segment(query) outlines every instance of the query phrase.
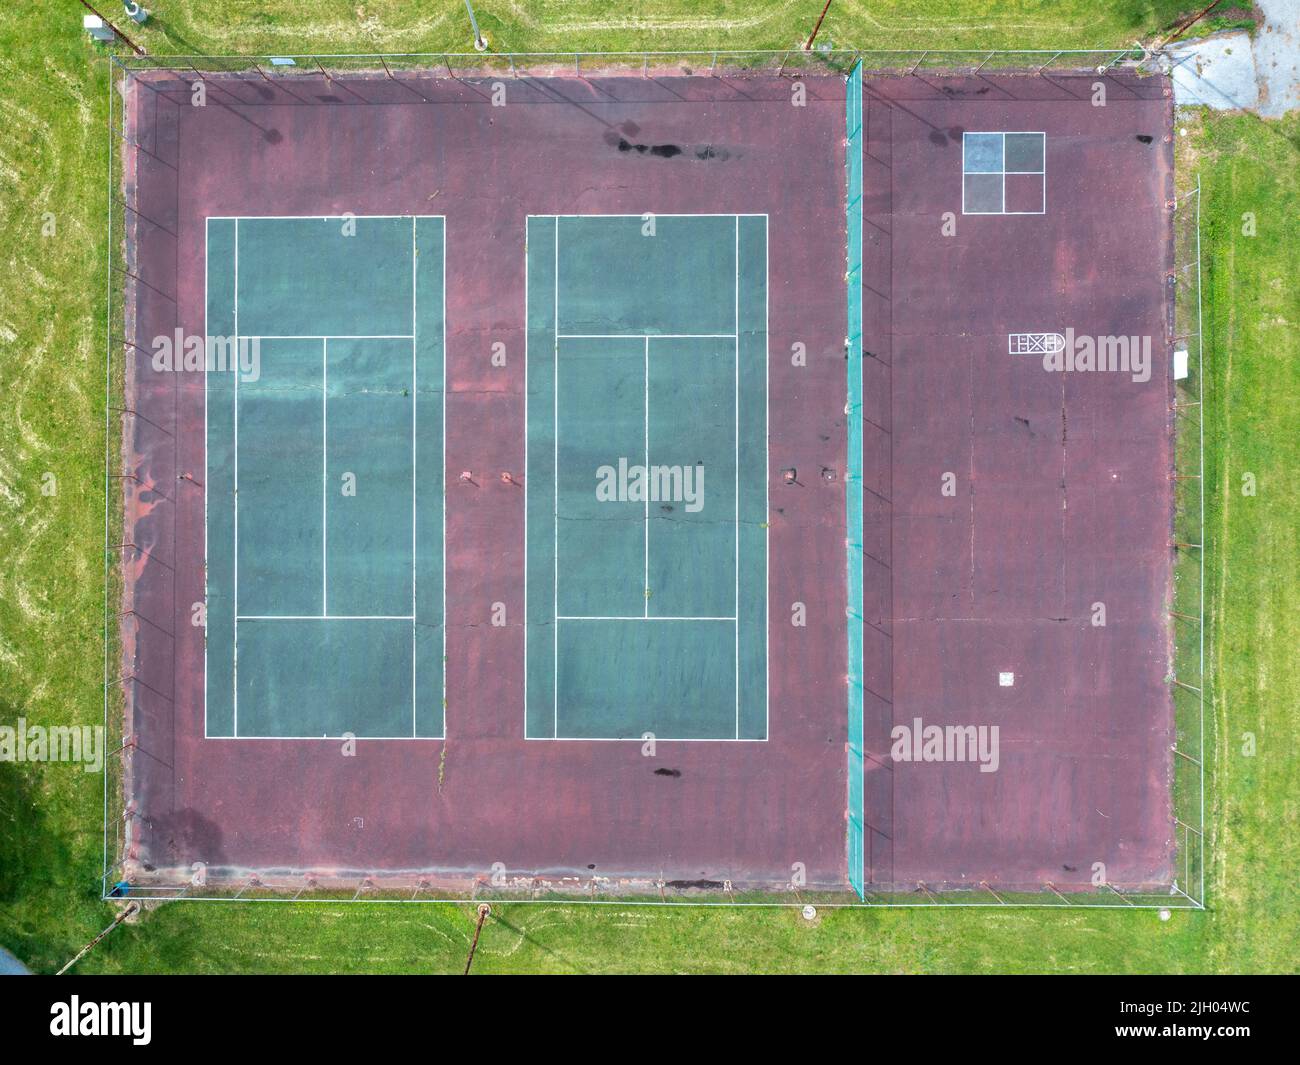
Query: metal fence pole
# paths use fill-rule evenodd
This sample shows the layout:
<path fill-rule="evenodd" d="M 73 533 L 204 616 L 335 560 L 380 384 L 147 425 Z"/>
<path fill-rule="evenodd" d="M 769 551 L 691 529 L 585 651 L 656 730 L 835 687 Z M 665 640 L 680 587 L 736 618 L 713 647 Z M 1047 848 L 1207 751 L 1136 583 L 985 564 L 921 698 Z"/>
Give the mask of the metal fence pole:
<path fill-rule="evenodd" d="M 1059 50 L 1048 61 L 1038 68 L 1036 72 L 1037 74 L 1041 74 L 1044 69 L 1049 66 L 1063 53 Z"/>

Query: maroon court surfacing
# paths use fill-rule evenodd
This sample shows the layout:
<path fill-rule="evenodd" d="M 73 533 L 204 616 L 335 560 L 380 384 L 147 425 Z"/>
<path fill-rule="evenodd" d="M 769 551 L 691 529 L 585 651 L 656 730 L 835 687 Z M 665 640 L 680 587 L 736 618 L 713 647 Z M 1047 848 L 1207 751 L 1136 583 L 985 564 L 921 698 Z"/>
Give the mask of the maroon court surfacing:
<path fill-rule="evenodd" d="M 126 94 L 129 299 L 125 493 L 123 667 L 128 710 L 126 878 L 142 884 L 183 884 L 198 861 L 217 883 L 281 876 L 422 878 L 461 885 L 503 869 L 512 882 L 552 881 L 732 885 L 780 891 L 801 868 L 810 888 L 846 892 L 845 295 L 844 79 L 801 77 L 806 105 L 792 107 L 792 79 L 767 75 L 509 78 L 259 76 L 206 75 L 207 106 L 191 107 L 191 78 L 156 72 L 131 77 Z M 1170 463 L 1164 272 L 1169 258 L 1170 110 L 1161 81 L 1109 76 L 1109 107 L 1091 108 L 1084 78 L 867 79 L 865 325 L 867 548 L 883 565 L 866 573 L 868 880 L 881 889 L 973 885 L 1088 887 L 1094 860 L 1122 887 L 1167 883 L 1171 858 L 1164 600 L 1169 567 Z M 149 337 L 204 330 L 204 220 L 209 215 L 334 215 L 443 214 L 447 238 L 446 552 L 447 628 L 446 741 L 361 741 L 353 758 L 332 741 L 204 739 L 203 631 L 191 622 L 204 588 L 203 378 L 152 371 Z M 650 759 L 636 742 L 525 741 L 523 710 L 525 220 L 528 215 L 649 212 L 769 215 L 769 740 L 761 743 L 662 743 Z M 1036 218 L 959 219 L 956 239 L 939 237 L 940 213 L 961 210 L 960 130 L 1007 127 L 1047 132 L 1048 212 Z M 1148 387 L 1127 393 L 1111 379 L 1016 375 L 1004 334 L 1011 328 L 1150 333 L 1159 341 Z M 969 765 L 893 766 L 885 756 L 889 727 L 915 714 L 942 724 L 1000 716 L 1003 765 L 992 775 Z M 936 513 L 929 486 L 950 466 L 964 474 L 959 507 Z M 1114 619 L 1102 643 L 1082 629 L 1092 599 L 1107 599 Z M 1016 668 L 1010 703 L 985 702 L 989 669 Z M 493 81 L 505 84 L 506 106 L 492 106 Z M 790 624 L 793 604 L 804 604 L 807 625 Z M 498 602 L 509 623 L 490 624 Z"/>

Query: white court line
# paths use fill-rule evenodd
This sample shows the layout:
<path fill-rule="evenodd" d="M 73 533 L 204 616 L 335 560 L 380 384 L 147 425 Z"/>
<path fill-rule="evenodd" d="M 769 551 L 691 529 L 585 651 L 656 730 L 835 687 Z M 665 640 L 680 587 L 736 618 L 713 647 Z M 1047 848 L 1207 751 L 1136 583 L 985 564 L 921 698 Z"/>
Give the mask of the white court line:
<path fill-rule="evenodd" d="M 729 616 L 601 616 L 576 615 L 564 615 L 556 617 L 556 621 L 644 621 L 685 622 L 698 621 L 721 622 L 736 622 L 738 618 Z"/>
<path fill-rule="evenodd" d="M 557 334 L 557 339 L 638 339 L 644 337 L 658 339 L 731 339 L 735 337 L 736 333 L 633 333 L 611 334 L 577 333 Z"/>
<path fill-rule="evenodd" d="M 445 215 L 438 216 L 442 255 L 441 270 L 441 321 L 442 329 L 440 355 L 441 359 L 441 471 L 439 475 L 441 490 L 441 587 L 442 657 L 440 665 L 441 684 L 439 713 L 441 721 L 440 736 L 445 737 L 447 731 L 446 722 L 447 696 L 447 573 L 446 556 L 447 532 L 446 509 L 447 369 L 448 362 L 447 337 L 447 257 L 448 235 Z"/>
<path fill-rule="evenodd" d="M 770 484 L 771 480 L 770 449 L 770 250 L 769 219 L 764 215 L 764 273 L 763 280 L 765 311 L 764 350 L 764 424 L 763 431 L 765 447 L 764 475 L 765 493 L 764 526 L 764 554 L 765 566 L 763 603 L 764 607 L 764 654 L 765 738 L 770 735 L 770 542 Z"/>
<path fill-rule="evenodd" d="M 240 742 L 313 741 L 340 742 L 344 737 L 340 734 L 334 735 L 325 734 L 321 735 L 266 735 L 235 737 L 216 737 L 220 739 L 236 739 Z M 413 736 L 409 735 L 379 736 L 356 735 L 354 739 L 360 742 L 377 741 L 390 742 L 399 741 L 408 743 L 413 740 L 427 742 L 442 742 L 443 736 Z"/>
<path fill-rule="evenodd" d="M 553 737 L 525 737 L 526 742 L 620 743 L 634 743 L 641 744 L 645 742 L 643 736 L 629 737 L 599 737 L 565 736 L 558 735 Z M 743 743 L 767 743 L 766 738 L 736 738 L 723 736 L 717 737 L 687 737 L 663 736 L 655 734 L 655 743 L 722 743 L 726 744 Z"/>
<path fill-rule="evenodd" d="M 414 620 L 413 615 L 335 615 L 323 614 L 321 615 L 241 615 L 237 617 L 236 621 L 274 621 L 281 620 L 304 621 L 364 621 L 368 620 L 399 621 Z"/>
<path fill-rule="evenodd" d="M 648 618 L 649 596 L 649 494 L 646 490 L 643 525 L 644 537 L 643 559 L 644 563 L 643 578 L 643 617 Z M 649 336 L 646 335 L 644 345 L 645 371 L 643 408 L 644 412 L 644 470 L 649 471 Z"/>
<path fill-rule="evenodd" d="M 414 339 L 413 335 L 397 334 L 333 334 L 313 335 L 302 334 L 294 335 L 257 334 L 257 339 L 264 340 L 308 340 L 341 339 L 345 340 L 356 339 L 362 340 L 381 339 Z"/>
<path fill-rule="evenodd" d="M 528 564 L 528 524 L 532 476 L 529 454 L 529 383 L 530 371 L 528 345 L 531 321 L 529 313 L 529 257 L 526 250 L 531 242 L 531 218 L 525 218 L 525 252 L 524 257 L 525 279 L 525 308 L 523 337 L 524 349 L 524 431 L 523 435 L 525 486 L 523 525 L 523 607 L 525 628 L 523 645 L 523 696 L 524 714 L 523 731 L 526 739 L 528 730 L 528 719 L 527 710 L 529 685 L 528 654 L 531 633 L 529 627 L 528 597 L 529 587 Z M 444 349 L 444 368 L 447 355 Z M 446 539 L 444 520 L 444 546 Z M 444 650 L 444 672 L 446 656 Z M 445 568 L 444 564 L 444 588 L 445 584 Z"/>
<path fill-rule="evenodd" d="M 557 339 L 603 339 L 648 341 L 655 340 L 682 339 L 716 339 L 733 341 L 737 339 L 737 335 L 732 333 L 716 334 L 668 334 L 646 333 L 631 333 L 627 334 L 613 334 L 600 336 L 571 334 L 557 335 Z M 606 350 L 603 354 L 610 358 L 628 354 L 624 352 Z"/>
<path fill-rule="evenodd" d="M 327 433 L 328 387 L 328 339 L 322 337 L 322 493 L 321 501 L 322 527 L 322 615 L 328 615 L 328 557 L 327 553 L 328 539 L 328 437 Z"/>
<path fill-rule="evenodd" d="M 204 295 L 203 312 L 205 348 L 204 397 L 204 477 L 203 481 L 204 503 L 203 520 L 204 554 L 203 601 L 204 606 L 205 634 L 203 642 L 204 668 L 203 702 L 204 724 L 204 738 L 208 738 L 208 642 L 206 638 L 207 609 L 210 601 L 208 535 L 209 508 L 208 499 L 209 467 L 208 439 L 209 433 L 208 402 L 208 389 L 209 383 L 206 353 L 206 337 L 210 336 L 208 311 L 209 307 L 208 281 L 210 250 L 210 223 L 205 217 L 204 250 Z M 236 358 L 239 353 L 236 346 Z"/>
<path fill-rule="evenodd" d="M 417 385 L 417 347 L 416 335 L 418 328 L 417 303 L 417 218 L 411 217 L 411 290 L 412 300 L 411 367 L 412 382 L 411 445 L 412 471 L 411 490 L 412 494 L 411 505 L 412 523 L 411 538 L 412 555 L 411 568 L 411 649 L 412 655 L 411 672 L 412 694 L 412 738 L 416 737 L 418 729 L 416 628 L 417 600 L 416 588 L 417 574 L 417 485 L 416 472 L 417 450 L 417 418 L 419 405 Z M 445 545 L 445 528 L 443 538 Z"/>
<path fill-rule="evenodd" d="M 631 218 L 644 219 L 647 214 L 659 218 L 747 218 L 768 217 L 764 212 L 745 213 L 720 213 L 698 212 L 677 213 L 661 212 L 627 213 L 602 213 L 594 212 L 581 214 L 531 215 L 527 217 L 549 218 L 579 220 L 589 218 Z"/>
<path fill-rule="evenodd" d="M 554 572 L 553 603 L 553 617 L 558 617 L 558 562 L 559 548 L 558 525 L 558 451 L 559 431 L 558 408 L 559 382 L 558 334 L 559 248 L 559 216 L 554 221 L 554 277 L 553 326 L 554 346 L 553 369 L 553 425 L 554 447 L 553 469 L 554 503 L 553 568 Z M 558 736 L 558 632 L 552 635 L 553 651 L 553 737 Z"/>
<path fill-rule="evenodd" d="M 237 222 L 241 219 L 247 221 L 282 220 L 305 221 L 333 221 L 342 219 L 346 216 L 341 214 L 327 215 L 278 215 L 274 214 L 262 215 L 243 214 L 235 216 L 212 215 L 206 217 L 210 219 L 233 220 Z M 356 219 L 399 219 L 413 217 L 408 215 L 378 214 L 350 214 L 345 217 Z M 442 216 L 414 216 L 418 217 L 444 217 Z"/>
<path fill-rule="evenodd" d="M 740 540 L 739 505 L 740 489 L 739 432 L 740 409 L 739 404 L 739 220 L 739 216 L 735 220 L 734 281 L 733 287 L 734 305 L 734 387 L 734 415 L 733 419 L 734 443 L 733 491 L 735 512 L 734 521 L 734 561 L 735 569 L 734 612 L 738 620 L 739 612 L 739 576 Z M 735 698 L 735 738 L 739 740 L 740 726 L 739 648 L 739 623 L 737 619 L 735 626 L 735 649 L 734 656 L 735 678 L 734 686 Z"/>
<path fill-rule="evenodd" d="M 232 667 L 232 736 L 238 737 L 238 602 L 239 580 L 238 569 L 239 547 L 238 541 L 239 523 L 238 485 L 239 477 L 239 380 L 242 375 L 236 372 L 234 394 L 233 431 L 234 470 L 233 565 L 232 591 L 234 619 L 232 623 L 233 634 Z M 239 218 L 234 218 L 234 257 L 233 314 L 235 351 L 238 352 L 239 336 L 238 297 L 238 274 Z"/>

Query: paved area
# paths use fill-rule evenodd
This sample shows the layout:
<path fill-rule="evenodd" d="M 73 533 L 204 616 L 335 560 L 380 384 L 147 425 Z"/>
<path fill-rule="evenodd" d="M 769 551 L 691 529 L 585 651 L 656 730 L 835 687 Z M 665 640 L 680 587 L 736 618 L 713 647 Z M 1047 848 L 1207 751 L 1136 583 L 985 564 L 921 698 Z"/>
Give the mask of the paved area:
<path fill-rule="evenodd" d="M 1278 117 L 1300 107 L 1300 0 L 1261 0 L 1258 6 L 1265 19 L 1253 36 L 1239 29 L 1177 44 L 1165 50 L 1171 62 L 1176 101 L 1181 105 L 1203 105 L 1219 110 L 1252 110 L 1266 117 Z"/>

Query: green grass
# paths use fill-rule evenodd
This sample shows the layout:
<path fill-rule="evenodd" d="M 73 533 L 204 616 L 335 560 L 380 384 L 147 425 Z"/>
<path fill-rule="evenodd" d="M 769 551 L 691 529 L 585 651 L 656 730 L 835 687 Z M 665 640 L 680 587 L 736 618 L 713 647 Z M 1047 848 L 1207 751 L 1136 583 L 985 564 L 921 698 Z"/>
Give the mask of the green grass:
<path fill-rule="evenodd" d="M 612 4 L 605 0 L 531 0 L 527 2 L 488 2 L 476 4 L 477 18 L 494 51 L 600 50 L 785 49 L 807 37 L 823 7 L 821 0 L 646 0 L 633 4 Z M 270 0 L 252 10 L 230 1 L 182 4 L 173 1 L 154 3 L 155 19 L 140 35 L 143 46 L 161 53 L 233 53 L 411 51 L 471 51 L 472 34 L 461 0 L 416 4 L 406 0 Z M 835 0 L 818 37 L 844 48 L 1120 48 L 1173 23 L 1184 7 L 1176 1 L 1096 4 L 1093 0 L 1017 0 L 992 5 L 976 0 L 872 3 Z"/>
<path fill-rule="evenodd" d="M 1293 872 L 1300 867 L 1300 761 L 1293 757 L 1300 692 L 1293 660 L 1300 629 L 1292 600 L 1298 581 L 1300 366 L 1295 278 L 1300 277 L 1300 115 L 1282 123 L 1219 116 L 1188 121 L 1181 158 L 1200 171 L 1204 193 L 1208 589 L 1212 741 L 1210 911 L 1179 912 L 1164 924 L 1150 911 L 921 910 L 827 911 L 811 926 L 790 910 L 503 905 L 484 930 L 476 971 L 661 971 L 1106 972 L 1295 971 L 1300 940 L 1300 906 Z M 7 226 L 0 285 L 0 722 L 97 723 L 102 703 L 103 337 L 106 70 L 80 34 L 78 8 L 0 13 L 0 200 Z M 83 971 L 456 971 L 462 966 L 472 928 L 469 908 L 450 905 L 219 903 L 165 905 L 114 931 L 79 968 Z M 70 767 L 1 765 L 0 770 L 0 942 L 40 971 L 55 969 L 112 919 L 113 909 L 99 901 L 101 779 Z M 157 0 L 155 24 L 139 34 L 153 52 L 461 50 L 469 43 L 461 4 L 266 0 L 253 15 L 232 0 L 187 4 Z M 624 15 L 605 2 L 483 3 L 480 19 L 497 50 L 787 47 L 809 29 L 821 5 L 815 0 L 761 7 L 746 0 L 653 0 Z M 840 47 L 1121 47 L 1174 21 L 1181 4 L 1001 3 L 946 3 L 835 4 L 822 32 Z M 1242 235 L 1242 213 L 1258 217 L 1258 236 Z M 1258 480 L 1255 497 L 1239 491 L 1245 471 Z M 1245 732 L 1256 734 L 1257 754 L 1241 755 Z M 56 234 L 42 237 L 43 212 L 54 214 Z M 46 472 L 56 477 L 56 494 L 41 494 Z"/>
<path fill-rule="evenodd" d="M 1216 731 L 1220 739 L 1211 826 L 1216 834 L 1208 960 L 1216 967 L 1296 970 L 1300 940 L 1300 893 L 1294 872 L 1300 865 L 1300 763 L 1294 755 L 1300 688 L 1293 662 L 1300 639 L 1300 619 L 1291 599 L 1300 583 L 1300 494 L 1294 477 L 1300 468 L 1300 303 L 1295 290 L 1300 266 L 1300 114 L 1284 122 L 1262 122 L 1250 116 L 1216 117 L 1188 127 L 1203 184 L 1203 252 L 1205 285 L 1207 489 L 1209 660 Z M 1243 474 L 1253 474 L 1258 485 L 1255 496 L 1242 495 Z M 1257 754 L 1243 755 L 1245 733 L 1255 734 Z M 1246 213 L 1256 217 L 1257 236 L 1243 234 Z"/>

